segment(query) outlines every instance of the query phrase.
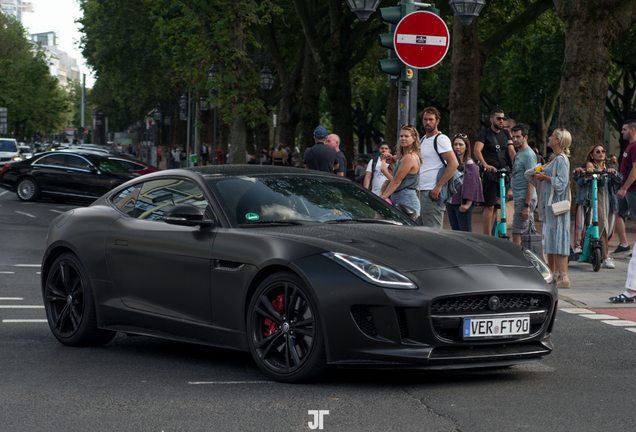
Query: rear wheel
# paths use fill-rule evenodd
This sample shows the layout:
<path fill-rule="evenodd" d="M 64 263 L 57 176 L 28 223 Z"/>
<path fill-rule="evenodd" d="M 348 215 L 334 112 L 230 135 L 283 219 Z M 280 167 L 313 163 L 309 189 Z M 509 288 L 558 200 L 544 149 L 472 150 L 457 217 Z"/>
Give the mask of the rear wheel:
<path fill-rule="evenodd" d="M 282 382 L 295 383 L 313 381 L 324 377 L 329 368 L 326 362 L 325 345 L 320 316 L 316 304 L 309 290 L 297 275 L 287 272 L 281 272 L 268 277 L 258 288 L 250 303 L 247 316 L 248 342 L 252 355 L 260 369 L 274 380 Z"/>
<path fill-rule="evenodd" d="M 594 248 L 592 252 L 590 257 L 591 263 L 593 267 L 594 272 L 598 272 L 600 270 L 602 262 L 602 256 L 601 249 L 597 247 L 598 248 Z"/>
<path fill-rule="evenodd" d="M 37 184 L 33 178 L 28 177 L 20 180 L 17 185 L 16 189 L 17 195 L 21 200 L 26 201 L 36 201 L 39 197 L 39 188 Z"/>
<path fill-rule="evenodd" d="M 116 332 L 98 329 L 94 302 L 88 277 L 78 257 L 72 253 L 64 253 L 55 260 L 47 276 L 43 295 L 48 324 L 53 334 L 59 342 L 69 346 L 98 346 L 109 342 L 115 336 Z"/>

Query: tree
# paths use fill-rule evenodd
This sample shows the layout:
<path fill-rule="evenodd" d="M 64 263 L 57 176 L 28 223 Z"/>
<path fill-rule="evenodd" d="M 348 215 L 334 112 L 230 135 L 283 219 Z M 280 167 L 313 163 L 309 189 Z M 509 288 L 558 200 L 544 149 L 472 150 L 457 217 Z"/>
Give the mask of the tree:
<path fill-rule="evenodd" d="M 495 0 L 488 1 L 479 18 L 474 19 L 470 26 L 464 26 L 457 16 L 453 20 L 451 81 L 449 101 L 451 131 L 465 131 L 473 143 L 479 131 L 480 91 L 481 79 L 485 62 L 511 37 L 521 31 L 536 20 L 543 13 L 553 7 L 552 0 L 537 0 L 532 3 L 528 1 Z M 483 29 L 479 28 L 482 22 Z"/>
<path fill-rule="evenodd" d="M 571 151 L 573 165 L 578 167 L 591 144 L 602 143 L 604 130 L 604 115 L 606 99 L 609 87 L 610 49 L 626 36 L 630 29 L 636 22 L 636 0 L 580 0 L 575 2 L 568 0 L 554 0 L 557 14 L 565 26 L 565 55 L 561 70 L 561 89 L 559 119 L 559 125 L 569 130 L 572 135 L 573 143 Z"/>

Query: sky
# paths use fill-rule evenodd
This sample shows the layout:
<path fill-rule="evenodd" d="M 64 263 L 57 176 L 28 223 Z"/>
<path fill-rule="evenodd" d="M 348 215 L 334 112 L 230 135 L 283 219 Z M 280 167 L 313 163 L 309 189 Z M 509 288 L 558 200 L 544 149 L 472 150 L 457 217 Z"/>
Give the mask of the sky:
<path fill-rule="evenodd" d="M 22 13 L 22 23 L 29 34 L 56 31 L 58 36 L 58 48 L 63 51 L 67 52 L 70 56 L 76 58 L 80 67 L 82 73 L 86 73 L 86 87 L 92 87 L 94 83 L 94 78 L 86 65 L 78 44 L 82 34 L 79 30 L 80 26 L 74 21 L 81 17 L 82 13 L 77 0 L 29 0 L 33 5 L 34 13 Z"/>

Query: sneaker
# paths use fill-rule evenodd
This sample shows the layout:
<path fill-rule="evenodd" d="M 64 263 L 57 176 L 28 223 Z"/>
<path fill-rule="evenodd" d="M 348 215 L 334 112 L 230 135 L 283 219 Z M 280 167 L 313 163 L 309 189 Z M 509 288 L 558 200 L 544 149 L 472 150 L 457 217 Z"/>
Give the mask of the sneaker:
<path fill-rule="evenodd" d="M 617 254 L 627 252 L 629 252 L 631 249 L 629 245 L 627 246 L 623 246 L 619 244 L 619 246 L 610 254 Z"/>
<path fill-rule="evenodd" d="M 602 267 L 608 269 L 615 269 L 615 265 L 612 260 L 611 258 L 608 258 L 604 260 L 602 264 Z"/>
<path fill-rule="evenodd" d="M 576 254 L 582 254 L 582 248 L 579 246 L 578 246 L 574 249 L 573 253 Z"/>

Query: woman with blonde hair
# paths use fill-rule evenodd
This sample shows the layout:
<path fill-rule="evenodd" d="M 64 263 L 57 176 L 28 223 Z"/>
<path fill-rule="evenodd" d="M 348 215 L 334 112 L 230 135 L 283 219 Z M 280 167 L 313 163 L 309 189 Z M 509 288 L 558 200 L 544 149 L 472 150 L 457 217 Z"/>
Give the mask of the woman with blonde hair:
<path fill-rule="evenodd" d="M 572 140 L 571 135 L 564 127 L 555 130 L 549 138 L 548 145 L 553 151 L 554 156 L 550 163 L 545 166 L 542 171 L 535 174 L 537 180 L 545 182 L 541 203 L 544 207 L 543 239 L 549 266 L 555 275 L 558 288 L 570 288 L 570 282 L 567 274 L 568 258 L 570 251 L 570 210 L 555 216 L 551 204 L 571 199 L 569 180 L 570 176 L 569 150 Z"/>
<path fill-rule="evenodd" d="M 399 143 L 396 156 L 397 162 L 393 171 L 393 178 L 385 191 L 381 193 L 380 198 L 385 199 L 390 198 L 393 205 L 402 204 L 410 207 L 415 211 L 414 218 L 415 220 L 420 212 L 420 202 L 417 194 L 419 189 L 419 177 L 421 162 L 420 139 L 419 134 L 413 125 L 403 125 L 400 131 Z"/>

